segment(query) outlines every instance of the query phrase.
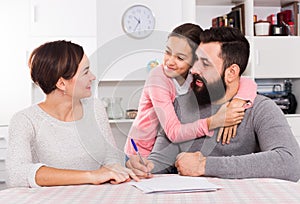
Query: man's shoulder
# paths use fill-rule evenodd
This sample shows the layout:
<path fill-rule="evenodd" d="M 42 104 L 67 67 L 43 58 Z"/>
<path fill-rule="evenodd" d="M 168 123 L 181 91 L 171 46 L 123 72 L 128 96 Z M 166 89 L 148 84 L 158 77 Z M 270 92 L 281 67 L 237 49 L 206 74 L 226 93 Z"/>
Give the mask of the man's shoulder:
<path fill-rule="evenodd" d="M 278 116 L 278 114 L 282 115 L 283 113 L 282 111 L 276 103 L 271 99 L 265 96 L 261 95 L 258 94 L 255 99 L 253 105 L 252 109 L 251 107 L 250 109 L 256 113 L 254 115 L 258 116 L 262 114 L 267 115 L 265 114 L 276 116 L 274 115 Z"/>
<path fill-rule="evenodd" d="M 253 106 L 254 108 L 260 106 L 264 106 L 269 104 L 273 104 L 276 105 L 276 103 L 271 99 L 265 96 L 258 94 L 257 94 L 256 98 L 255 98 Z"/>

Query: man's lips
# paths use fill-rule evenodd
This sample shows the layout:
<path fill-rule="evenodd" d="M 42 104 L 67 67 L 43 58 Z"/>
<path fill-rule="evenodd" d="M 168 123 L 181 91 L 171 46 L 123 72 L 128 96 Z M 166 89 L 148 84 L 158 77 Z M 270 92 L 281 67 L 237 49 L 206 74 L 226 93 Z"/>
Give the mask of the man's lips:
<path fill-rule="evenodd" d="M 198 87 L 202 87 L 203 85 L 203 81 L 199 80 L 199 79 L 196 80 L 196 84 Z"/>

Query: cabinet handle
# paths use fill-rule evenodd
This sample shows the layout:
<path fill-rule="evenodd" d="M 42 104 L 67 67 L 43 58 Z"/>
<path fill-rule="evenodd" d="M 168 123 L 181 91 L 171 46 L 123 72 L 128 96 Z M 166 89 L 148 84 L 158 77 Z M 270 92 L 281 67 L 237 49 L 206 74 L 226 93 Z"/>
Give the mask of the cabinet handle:
<path fill-rule="evenodd" d="M 259 65 L 260 63 L 260 57 L 259 50 L 256 50 L 255 53 L 255 61 L 256 65 Z"/>
<path fill-rule="evenodd" d="M 37 22 L 37 15 L 36 17 L 37 11 L 37 7 L 35 4 L 32 8 L 32 13 L 31 14 L 32 18 L 32 22 L 35 23 Z"/>

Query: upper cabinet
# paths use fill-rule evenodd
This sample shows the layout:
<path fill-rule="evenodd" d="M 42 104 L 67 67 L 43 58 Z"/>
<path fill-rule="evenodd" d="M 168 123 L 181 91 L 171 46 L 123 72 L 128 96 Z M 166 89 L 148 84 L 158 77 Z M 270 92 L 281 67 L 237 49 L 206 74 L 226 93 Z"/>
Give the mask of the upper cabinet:
<path fill-rule="evenodd" d="M 30 35 L 33 36 L 83 36 L 88 36 L 92 37 L 96 36 L 97 27 L 96 20 L 96 0 L 84 0 L 86 1 L 78 0 L 30 0 L 30 14 L 31 12 L 30 21 Z"/>
<path fill-rule="evenodd" d="M 27 58 L 35 48 L 47 42 L 59 40 L 64 40 L 71 41 L 82 46 L 86 55 L 87 55 L 90 61 L 90 69 L 96 76 L 97 72 L 97 55 L 96 57 L 97 43 L 97 0 L 84 0 L 86 1 L 78 0 L 29 0 L 29 12 L 30 14 L 28 19 L 29 27 L 29 37 L 27 40 Z M 35 103 L 44 98 L 44 95 L 38 86 L 31 85 L 31 91 L 32 95 L 31 102 Z"/>
<path fill-rule="evenodd" d="M 300 38 L 298 37 L 285 36 L 277 37 L 271 37 L 257 37 L 253 39 L 254 43 L 254 72 L 255 78 L 300 78 L 299 64 L 300 42 Z"/>

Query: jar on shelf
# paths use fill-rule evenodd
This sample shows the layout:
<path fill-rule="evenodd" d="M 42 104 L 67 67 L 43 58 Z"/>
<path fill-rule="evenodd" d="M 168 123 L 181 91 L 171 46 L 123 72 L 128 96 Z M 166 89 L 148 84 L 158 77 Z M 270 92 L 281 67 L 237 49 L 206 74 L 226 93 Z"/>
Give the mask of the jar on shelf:
<path fill-rule="evenodd" d="M 109 119 L 120 119 L 124 117 L 124 111 L 121 105 L 122 98 L 120 97 L 107 97 L 102 99 L 104 101 L 106 108 L 107 114 Z"/>

